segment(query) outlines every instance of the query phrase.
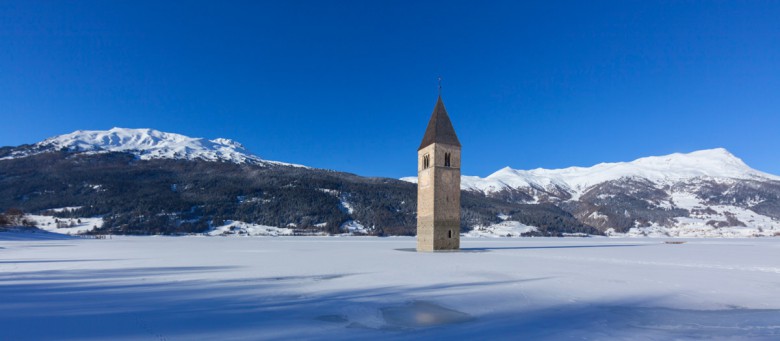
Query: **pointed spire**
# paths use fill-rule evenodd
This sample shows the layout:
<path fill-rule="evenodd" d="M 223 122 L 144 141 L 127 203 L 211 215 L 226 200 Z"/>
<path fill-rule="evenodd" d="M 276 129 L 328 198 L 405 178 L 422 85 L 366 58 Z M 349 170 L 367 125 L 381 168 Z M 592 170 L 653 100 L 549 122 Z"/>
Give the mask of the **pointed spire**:
<path fill-rule="evenodd" d="M 446 144 L 459 147 L 461 146 L 442 100 L 441 96 L 439 96 L 426 130 L 424 137 L 418 150 L 434 143 Z"/>

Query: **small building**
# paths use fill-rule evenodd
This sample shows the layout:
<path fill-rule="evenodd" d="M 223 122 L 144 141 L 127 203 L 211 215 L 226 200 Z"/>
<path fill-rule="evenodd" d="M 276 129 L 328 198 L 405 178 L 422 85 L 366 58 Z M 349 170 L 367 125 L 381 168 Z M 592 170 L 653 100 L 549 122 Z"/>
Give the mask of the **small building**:
<path fill-rule="evenodd" d="M 457 250 L 460 246 L 460 214 L 461 146 L 440 95 L 439 96 L 418 151 L 418 190 L 417 213 L 417 251 Z"/>

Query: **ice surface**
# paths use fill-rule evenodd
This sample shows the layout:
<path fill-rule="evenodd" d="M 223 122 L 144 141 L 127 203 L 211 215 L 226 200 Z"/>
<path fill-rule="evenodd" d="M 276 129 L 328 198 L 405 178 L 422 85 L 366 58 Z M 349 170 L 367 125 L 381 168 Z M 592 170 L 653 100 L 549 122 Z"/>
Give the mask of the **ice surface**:
<path fill-rule="evenodd" d="M 28 234 L 0 232 L 0 340 L 140 340 L 377 339 L 608 339 L 641 340 L 691 339 L 774 340 L 780 338 L 780 246 L 775 239 L 687 239 L 685 244 L 671 245 L 655 239 L 580 238 L 462 239 L 462 247 L 469 252 L 447 253 L 400 252 L 395 249 L 414 248 L 415 239 L 404 237 L 266 237 L 244 238 L 176 237 L 116 237 L 104 240 L 82 239 L 41 240 Z M 431 324 L 411 322 L 410 317 L 418 316 Z"/>
<path fill-rule="evenodd" d="M 404 305 L 380 308 L 382 315 L 389 328 L 410 329 L 437 326 L 467 322 L 473 319 L 471 316 L 465 313 L 444 307 L 432 302 L 422 301 L 414 301 Z"/>

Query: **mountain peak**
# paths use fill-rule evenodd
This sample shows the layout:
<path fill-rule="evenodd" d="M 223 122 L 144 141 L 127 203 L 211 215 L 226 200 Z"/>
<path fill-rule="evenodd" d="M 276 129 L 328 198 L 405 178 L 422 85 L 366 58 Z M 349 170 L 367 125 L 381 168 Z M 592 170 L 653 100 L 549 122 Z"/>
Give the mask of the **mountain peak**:
<path fill-rule="evenodd" d="M 724 148 L 720 147 L 718 148 L 708 149 L 696 151 L 686 154 L 681 155 L 686 155 L 690 158 L 700 159 L 704 159 L 721 162 L 724 164 L 735 165 L 750 168 L 744 162 L 744 161 L 730 152 Z"/>
<path fill-rule="evenodd" d="M 147 128 L 125 128 L 115 127 L 108 130 L 79 130 L 69 133 L 49 138 L 36 144 L 29 150 L 22 150 L 5 158 L 15 158 L 33 155 L 48 151 L 65 149 L 73 152 L 94 153 L 117 152 L 126 152 L 131 153 L 144 160 L 153 159 L 178 159 L 241 163 L 266 165 L 270 164 L 281 165 L 292 165 L 284 163 L 264 160 L 257 156 L 248 152 L 239 142 L 224 138 L 209 140 L 202 138 L 194 138 L 174 133 L 169 133 Z"/>
<path fill-rule="evenodd" d="M 751 168 L 740 159 L 724 148 L 715 148 L 713 149 L 701 150 L 688 153 L 676 153 L 664 156 L 647 157 L 638 159 L 629 163 L 638 167 L 655 170 L 667 170 L 682 178 L 702 176 L 737 178 L 760 176 L 769 175 L 757 171 Z"/>
<path fill-rule="evenodd" d="M 646 159 L 655 158 L 704 158 L 709 159 L 730 160 L 737 160 L 742 161 L 733 154 L 726 149 L 721 147 L 716 148 L 699 150 L 687 153 L 675 153 L 663 156 L 655 156 L 640 158 L 635 161 Z"/>

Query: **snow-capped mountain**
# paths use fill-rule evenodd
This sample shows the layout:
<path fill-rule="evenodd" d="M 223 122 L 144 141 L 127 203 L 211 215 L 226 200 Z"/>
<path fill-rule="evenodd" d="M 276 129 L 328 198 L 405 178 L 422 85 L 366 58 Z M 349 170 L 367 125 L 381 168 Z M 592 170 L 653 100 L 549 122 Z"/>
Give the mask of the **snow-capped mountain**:
<path fill-rule="evenodd" d="M 697 178 L 718 178 L 756 180 L 780 180 L 780 177 L 752 169 L 741 160 L 723 148 L 709 149 L 685 154 L 679 153 L 663 156 L 657 156 L 641 158 L 631 162 L 603 163 L 590 167 L 573 167 L 562 169 L 537 169 L 526 171 L 506 167 L 484 178 L 473 176 L 463 177 L 462 188 L 469 190 L 476 190 L 488 193 L 495 192 L 507 188 L 530 187 L 548 189 L 565 189 L 575 199 L 595 185 L 624 178 L 642 179 L 660 184 L 667 184 Z"/>
<path fill-rule="evenodd" d="M 370 226 L 370 233 L 381 235 L 413 234 L 416 228 L 416 188 L 409 184 L 416 178 L 404 178 L 407 182 L 388 179 L 363 178 L 356 175 L 302 167 L 272 167 L 289 164 L 264 160 L 248 151 L 238 143 L 227 139 L 208 140 L 152 130 L 115 128 L 107 131 L 79 131 L 51 138 L 35 144 L 0 148 L 0 210 L 17 207 L 31 213 L 42 214 L 60 207 L 82 207 L 70 215 L 110 217 L 99 228 L 114 233 L 181 233 L 202 232 L 230 221 L 281 228 L 295 227 L 301 233 L 339 233 L 351 230 L 349 222 Z M 589 167 L 523 170 L 504 168 L 486 177 L 463 176 L 462 229 L 476 236 L 616 234 L 670 236 L 780 236 L 780 177 L 755 170 L 724 149 L 712 149 L 683 154 L 641 158 L 630 162 L 604 163 Z M 252 230 L 243 225 L 230 227 L 230 231 Z M 116 155 L 109 152 L 127 153 L 131 155 Z M 170 159 L 194 161 L 186 163 Z"/>
<path fill-rule="evenodd" d="M 104 131 L 85 131 L 81 130 L 70 133 L 49 138 L 26 148 L 19 148 L 1 159 L 10 159 L 24 157 L 54 150 L 66 150 L 74 152 L 94 153 L 117 152 L 127 152 L 135 155 L 142 160 L 157 159 L 178 159 L 257 164 L 289 165 L 298 166 L 290 164 L 265 160 L 249 152 L 239 143 L 230 139 L 220 138 L 209 140 L 202 138 L 194 138 L 178 134 L 149 129 L 114 128 Z"/>
<path fill-rule="evenodd" d="M 548 191 L 564 191 L 571 195 L 571 199 L 576 199 L 595 185 L 620 179 L 640 179 L 659 184 L 668 184 L 698 178 L 712 178 L 780 181 L 780 176 L 765 173 L 751 168 L 740 159 L 723 148 L 697 151 L 685 154 L 679 153 L 663 156 L 644 157 L 630 162 L 601 163 L 591 167 L 572 167 L 561 169 L 549 169 L 539 168 L 531 170 L 519 170 L 506 167 L 484 178 L 476 176 L 462 176 L 461 189 L 483 192 L 489 194 L 508 189 L 531 188 Z M 401 179 L 416 183 L 416 177 L 406 177 Z"/>
<path fill-rule="evenodd" d="M 518 170 L 506 167 L 484 178 L 473 176 L 463 176 L 461 184 L 463 190 L 479 193 L 517 203 L 553 203 L 569 212 L 582 222 L 608 233 L 617 232 L 687 236 L 703 235 L 714 236 L 744 236 L 780 234 L 780 177 L 753 169 L 725 149 L 717 148 L 692 152 L 642 158 L 629 162 L 603 163 L 590 167 L 573 167 L 561 169 Z M 415 177 L 401 179 L 416 183 Z"/>

